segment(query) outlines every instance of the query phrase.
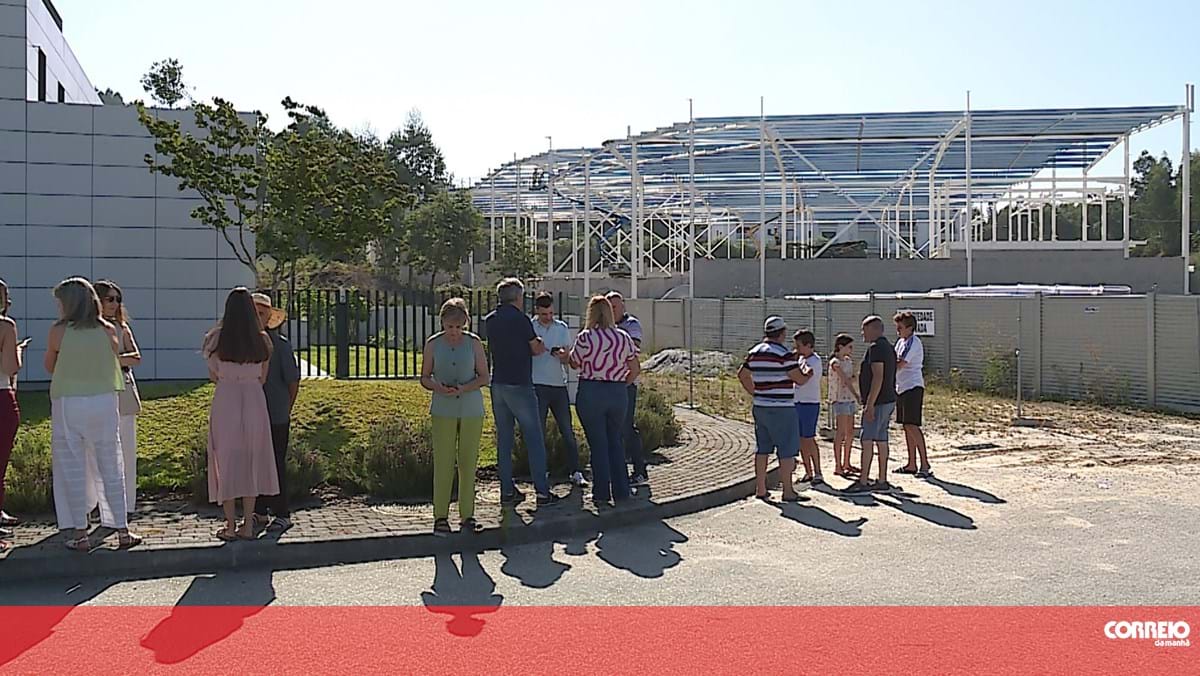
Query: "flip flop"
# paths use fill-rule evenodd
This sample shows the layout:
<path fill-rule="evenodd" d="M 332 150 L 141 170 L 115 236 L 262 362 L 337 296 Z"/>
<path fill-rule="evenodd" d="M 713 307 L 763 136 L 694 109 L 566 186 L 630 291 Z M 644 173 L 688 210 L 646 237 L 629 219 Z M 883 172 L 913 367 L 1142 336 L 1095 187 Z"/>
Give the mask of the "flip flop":
<path fill-rule="evenodd" d="M 230 542 L 237 541 L 240 537 L 235 533 L 231 533 L 224 529 L 221 529 L 214 534 L 216 538 L 222 541 L 226 542 Z"/>
<path fill-rule="evenodd" d="M 919 471 L 914 468 L 909 468 L 903 465 L 902 467 L 892 471 L 898 474 L 905 474 L 914 475 Z"/>

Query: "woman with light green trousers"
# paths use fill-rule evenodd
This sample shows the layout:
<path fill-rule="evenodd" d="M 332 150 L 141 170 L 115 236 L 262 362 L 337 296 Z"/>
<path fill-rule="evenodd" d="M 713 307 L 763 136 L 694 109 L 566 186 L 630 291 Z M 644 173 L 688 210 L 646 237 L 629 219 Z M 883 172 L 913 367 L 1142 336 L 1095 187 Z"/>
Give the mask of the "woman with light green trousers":
<path fill-rule="evenodd" d="M 484 408 L 481 389 L 489 380 L 488 366 L 482 344 L 478 336 L 466 331 L 469 316 L 465 301 L 460 298 L 452 298 L 443 304 L 440 311 L 442 331 L 429 338 L 424 347 L 421 380 L 422 386 L 433 393 L 430 410 L 432 422 L 434 465 L 434 534 L 444 536 L 451 532 L 448 517 L 456 465 L 459 482 L 458 501 L 462 532 L 476 533 L 482 528 L 474 518 L 475 476 L 483 424 Z"/>

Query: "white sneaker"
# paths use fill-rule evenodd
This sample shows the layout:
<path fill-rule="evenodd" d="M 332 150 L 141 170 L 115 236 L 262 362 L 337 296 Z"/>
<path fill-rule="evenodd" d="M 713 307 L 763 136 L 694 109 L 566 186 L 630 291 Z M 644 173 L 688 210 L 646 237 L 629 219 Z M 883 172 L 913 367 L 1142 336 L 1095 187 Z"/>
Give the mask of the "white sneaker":
<path fill-rule="evenodd" d="M 577 471 L 571 476 L 572 483 L 576 486 L 583 487 L 588 485 L 588 483 L 584 477 L 581 472 Z"/>

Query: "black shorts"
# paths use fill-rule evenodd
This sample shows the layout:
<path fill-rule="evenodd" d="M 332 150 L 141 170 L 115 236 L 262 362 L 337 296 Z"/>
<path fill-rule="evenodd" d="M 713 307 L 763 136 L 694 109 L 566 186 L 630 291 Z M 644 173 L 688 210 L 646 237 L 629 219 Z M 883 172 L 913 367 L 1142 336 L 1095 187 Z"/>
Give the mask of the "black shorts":
<path fill-rule="evenodd" d="M 918 427 L 922 426 L 924 387 L 916 387 L 899 394 L 897 398 L 896 415 L 896 423 L 903 425 L 913 425 Z"/>

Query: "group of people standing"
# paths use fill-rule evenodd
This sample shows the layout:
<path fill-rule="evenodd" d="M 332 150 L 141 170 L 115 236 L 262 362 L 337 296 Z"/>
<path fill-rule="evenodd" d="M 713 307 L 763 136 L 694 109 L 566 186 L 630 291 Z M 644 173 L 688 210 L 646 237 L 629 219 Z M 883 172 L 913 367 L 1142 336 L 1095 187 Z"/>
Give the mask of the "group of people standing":
<path fill-rule="evenodd" d="M 448 516 L 455 473 L 458 478 L 458 504 L 461 530 L 474 533 L 481 528 L 474 516 L 475 475 L 484 414 L 482 387 L 490 385 L 492 413 L 494 417 L 502 504 L 516 505 L 525 499 L 513 480 L 513 454 L 518 428 L 526 448 L 538 506 L 553 505 L 561 499 L 550 488 L 544 430 L 547 413 L 552 413 L 563 439 L 571 482 L 578 488 L 588 485 L 581 469 L 571 416 L 567 369 L 580 372 L 575 408 L 591 450 L 593 503 L 600 506 L 629 499 L 635 486 L 646 483 L 646 462 L 635 422 L 641 328 L 636 318 L 626 313 L 622 296 L 616 293 L 590 298 L 583 327 L 573 341 L 566 323 L 556 318 L 553 297 L 547 293 L 537 294 L 532 318 L 524 312 L 525 289 L 520 279 L 508 278 L 497 285 L 498 305 L 482 322 L 492 365 L 490 374 L 481 336 L 468 332 L 469 312 L 461 298 L 448 299 L 440 311 L 442 330 L 427 341 L 423 353 L 421 385 L 432 392 L 430 411 L 433 428 L 434 468 L 434 533 L 442 536 L 451 532 Z M 634 466 L 632 477 L 626 470 L 627 449 Z"/>
<path fill-rule="evenodd" d="M 53 290 L 59 316 L 47 334 L 44 367 L 51 376 L 51 455 L 55 509 L 60 529 L 68 533 L 66 547 L 76 551 L 89 551 L 92 545 L 88 532 L 91 515 L 96 511 L 101 526 L 117 532 L 119 547 L 126 548 L 140 543 L 142 538 L 128 528 L 129 515 L 135 511 L 137 466 L 136 418 L 142 407 L 132 370 L 142 359 L 128 319 L 122 291 L 116 283 L 102 279 L 94 284 L 78 276 L 61 281 Z M 20 339 L 17 324 L 7 315 L 12 303 L 7 286 L 0 280 L 0 376 L 4 382 L 0 390 L 0 508 L 4 497 L 4 477 L 21 417 L 16 395 L 16 382 L 30 338 Z M 5 548 L 19 520 L 0 509 L 0 548 Z"/>
<path fill-rule="evenodd" d="M 56 518 L 69 550 L 88 553 L 98 544 L 89 528 L 97 518 L 101 527 L 116 532 L 120 549 L 135 546 L 143 539 L 128 527 L 137 496 L 137 418 L 142 406 L 133 372 L 142 359 L 131 325 L 120 286 L 111 281 L 71 277 L 53 287 L 59 315 L 46 336 L 45 370 L 50 374 L 52 481 Z M 289 344 L 277 331 L 286 316 L 265 296 L 240 287 L 230 292 L 221 323 L 204 337 L 203 350 L 215 388 L 210 417 L 208 448 L 209 499 L 223 505 L 226 524 L 216 535 L 225 540 L 252 537 L 259 526 L 289 527 L 285 475 L 290 412 L 298 391 L 299 369 Z M 7 286 L 0 280 L 0 508 L 4 499 L 4 478 L 20 419 L 15 383 L 31 338 L 20 338 L 17 324 L 7 315 L 12 303 Z M 19 519 L 0 509 L 0 548 L 6 548 Z M 246 516 L 241 529 L 235 526 L 234 499 L 243 498 Z"/>
<path fill-rule="evenodd" d="M 917 323 L 912 313 L 901 311 L 892 318 L 899 338 L 893 346 L 884 335 L 884 320 L 875 314 L 864 319 L 860 328 L 867 348 L 855 383 L 854 339 L 845 333 L 837 336 L 829 359 L 827 397 L 834 419 L 834 474 L 855 479 L 844 491 L 852 493 L 887 492 L 894 489 L 887 479 L 889 424 L 894 412 L 905 433 L 909 461 L 896 472 L 924 478 L 932 477 L 922 430 L 924 388 L 922 343 L 916 333 Z M 800 500 L 793 479 L 799 456 L 804 468 L 801 484 L 818 485 L 824 483 L 817 437 L 821 400 L 822 358 L 815 352 L 815 335 L 805 328 L 793 333 L 791 347 L 785 345 L 787 326 L 782 317 L 772 316 L 765 319 L 763 340 L 750 349 L 738 373 L 739 382 L 751 397 L 756 440 L 756 496 L 767 498 L 766 472 L 770 455 L 775 452 L 779 459 L 783 501 L 794 502 Z M 850 463 L 857 405 L 861 404 L 861 469 Z M 879 465 L 877 481 L 872 482 L 868 476 L 877 453 Z"/>

